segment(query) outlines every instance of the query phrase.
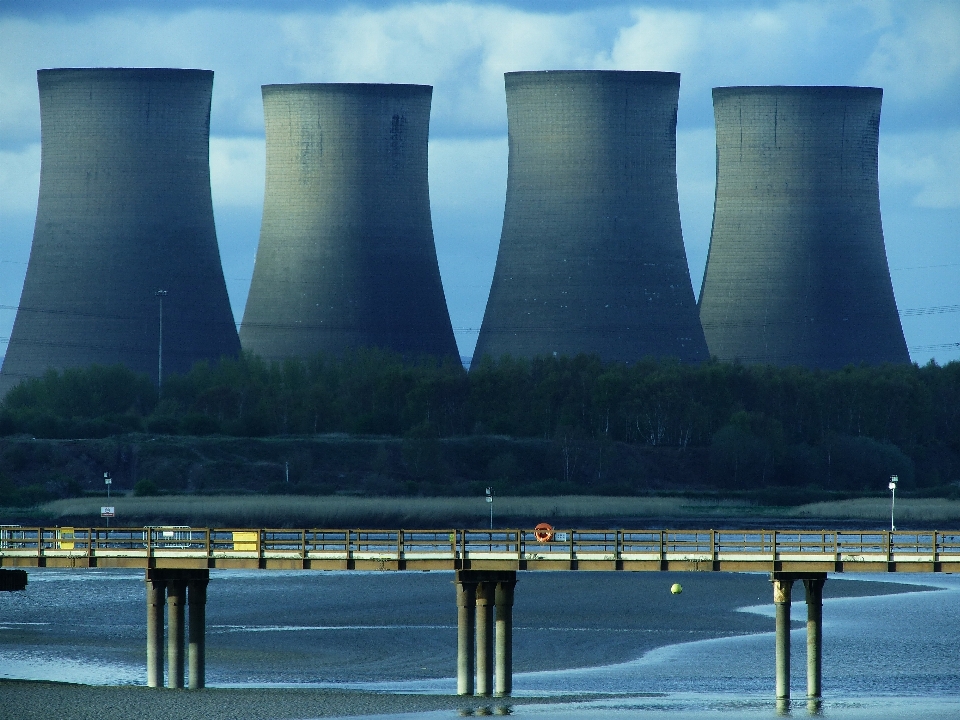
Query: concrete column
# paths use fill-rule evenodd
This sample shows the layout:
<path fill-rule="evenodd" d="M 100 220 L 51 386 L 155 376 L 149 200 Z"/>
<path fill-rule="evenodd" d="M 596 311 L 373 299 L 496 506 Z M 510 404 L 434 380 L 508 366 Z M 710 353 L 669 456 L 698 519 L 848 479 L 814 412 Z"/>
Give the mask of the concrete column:
<path fill-rule="evenodd" d="M 208 572 L 204 576 L 191 578 L 188 583 L 189 622 L 188 673 L 188 688 L 193 689 L 200 689 L 205 687 L 205 608 L 208 579 Z"/>
<path fill-rule="evenodd" d="M 493 695 L 493 675 L 494 671 L 493 656 L 494 637 L 493 632 L 493 616 L 495 593 L 495 582 L 482 582 L 477 585 L 476 598 L 476 658 L 477 681 L 475 694 L 483 696 Z"/>
<path fill-rule="evenodd" d="M 164 652 L 163 646 L 164 626 L 164 610 L 165 582 L 152 579 L 147 576 L 146 583 L 147 641 L 147 686 L 152 687 L 163 687 L 163 674 Z"/>
<path fill-rule="evenodd" d="M 168 665 L 167 682 L 167 688 L 183 688 L 184 674 L 184 603 L 186 592 L 186 582 L 180 578 L 168 580 L 167 586 L 168 633 L 167 654 Z"/>
<path fill-rule="evenodd" d="M 458 695 L 470 695 L 474 694 L 475 656 L 475 608 L 477 584 L 472 582 L 464 582 L 459 580 L 455 583 L 456 589 L 458 620 L 457 688 Z"/>
<path fill-rule="evenodd" d="M 816 699 L 821 697 L 822 665 L 822 603 L 823 589 L 826 577 L 804 579 L 807 608 L 807 698 Z"/>
<path fill-rule="evenodd" d="M 496 653 L 495 696 L 509 696 L 512 691 L 512 612 L 516 579 L 497 582 L 495 591 L 496 629 L 495 645 Z"/>
<path fill-rule="evenodd" d="M 778 700 L 790 698 L 790 625 L 791 595 L 793 579 L 773 579 L 774 600 L 776 611 L 776 696 Z"/>

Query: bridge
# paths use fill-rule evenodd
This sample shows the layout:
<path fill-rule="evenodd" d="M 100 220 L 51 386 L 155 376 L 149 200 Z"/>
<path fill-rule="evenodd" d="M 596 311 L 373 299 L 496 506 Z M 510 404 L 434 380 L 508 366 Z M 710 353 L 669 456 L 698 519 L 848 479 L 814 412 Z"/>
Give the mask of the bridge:
<path fill-rule="evenodd" d="M 183 687 L 186 668 L 190 689 L 205 686 L 205 602 L 210 569 L 263 569 L 338 571 L 455 571 L 458 624 L 457 686 L 459 695 L 509 695 L 512 690 L 512 608 L 518 572 L 541 571 L 659 572 L 686 571 L 770 573 L 776 610 L 776 698 L 781 701 L 790 698 L 790 615 L 793 584 L 802 581 L 807 605 L 807 697 L 815 701 L 821 696 L 822 640 L 822 591 L 828 573 L 870 572 L 913 573 L 960 573 L 960 531 L 728 530 L 559 530 L 494 529 L 490 530 L 215 529 L 174 526 L 139 528 L 0 527 L 0 589 L 13 589 L 24 568 L 143 568 L 146 575 L 147 633 L 147 685 L 164 685 L 164 603 L 167 608 L 167 687 Z M 189 607 L 188 646 L 184 642 L 185 606 Z"/>

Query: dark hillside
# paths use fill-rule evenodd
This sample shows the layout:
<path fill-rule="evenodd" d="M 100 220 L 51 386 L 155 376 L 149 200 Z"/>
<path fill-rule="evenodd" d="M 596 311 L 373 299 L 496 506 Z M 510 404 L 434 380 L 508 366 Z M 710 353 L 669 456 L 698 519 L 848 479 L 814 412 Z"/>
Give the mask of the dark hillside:
<path fill-rule="evenodd" d="M 13 389 L 0 406 L 0 495 L 8 505 L 101 491 L 103 472 L 113 473 L 116 491 L 167 492 L 281 492 L 434 495 L 472 494 L 488 485 L 512 494 L 590 494 L 629 495 L 676 490 L 763 493 L 778 502 L 885 492 L 888 475 L 900 475 L 902 493 L 949 496 L 960 491 L 960 365 L 853 367 L 834 372 L 710 362 L 698 366 L 650 360 L 631 365 L 605 365 L 592 357 L 483 361 L 468 374 L 455 363 L 405 363 L 397 356 L 370 350 L 337 361 L 326 358 L 268 364 L 254 357 L 198 365 L 189 373 L 166 380 L 160 400 L 150 379 L 117 367 L 54 372 Z"/>

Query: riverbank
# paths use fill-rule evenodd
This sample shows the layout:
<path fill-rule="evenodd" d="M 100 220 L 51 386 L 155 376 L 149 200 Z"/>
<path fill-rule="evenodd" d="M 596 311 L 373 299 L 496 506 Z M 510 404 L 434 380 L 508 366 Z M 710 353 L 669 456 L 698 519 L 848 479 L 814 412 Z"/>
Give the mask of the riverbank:
<path fill-rule="evenodd" d="M 78 498 L 54 501 L 29 510 L 0 510 L 5 523 L 14 522 L 24 525 L 101 526 L 100 509 L 105 503 L 115 507 L 114 526 L 183 525 L 202 527 L 342 528 L 347 527 L 389 528 L 435 528 L 488 527 L 490 507 L 482 497 L 381 497 L 266 495 L 173 495 L 156 497 Z M 750 528 L 883 529 L 890 524 L 890 500 L 883 498 L 864 498 L 786 507 L 774 507 L 734 500 L 680 496 L 633 497 L 584 496 L 496 497 L 493 506 L 495 527 L 528 528 L 544 520 L 558 527 L 643 529 L 648 528 Z M 960 501 L 928 498 L 909 498 L 896 501 L 898 529 L 960 529 Z"/>
<path fill-rule="evenodd" d="M 175 718 L 179 720 L 275 720 L 356 716 L 452 710 L 462 714 L 511 714 L 505 709 L 515 705 L 579 702 L 597 697 L 593 695 L 536 698 L 530 697 L 502 699 L 467 698 L 445 695 L 390 694 L 348 690 L 302 688 L 209 688 L 199 691 L 174 690 L 133 686 L 87 686 L 74 684 L 0 679 L 0 698 L 5 716 L 22 720 L 104 720 L 143 720 L 147 718 Z"/>

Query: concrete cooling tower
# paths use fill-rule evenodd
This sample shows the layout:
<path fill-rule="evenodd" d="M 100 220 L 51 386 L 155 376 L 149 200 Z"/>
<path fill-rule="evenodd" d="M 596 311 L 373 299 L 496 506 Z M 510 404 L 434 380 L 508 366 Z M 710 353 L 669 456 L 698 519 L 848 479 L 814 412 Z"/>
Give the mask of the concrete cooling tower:
<path fill-rule="evenodd" d="M 505 76 L 509 142 L 508 183 L 503 225 L 494 277 L 474 357 L 598 354 L 603 361 L 634 362 L 646 356 L 673 356 L 685 361 L 700 361 L 709 357 L 698 317 L 682 238 L 676 179 L 676 126 L 680 77 L 677 73 L 592 71 L 509 72 Z"/>
<path fill-rule="evenodd" d="M 335 355 L 360 347 L 381 347 L 412 357 L 422 355 L 459 357 L 441 283 L 431 223 L 427 168 L 427 141 L 432 90 L 431 86 L 376 84 L 299 84 L 262 86 L 266 134 L 266 183 L 262 225 L 252 282 L 240 332 L 243 348 L 268 359 L 309 356 L 320 352 Z"/>
<path fill-rule="evenodd" d="M 208 142 L 213 72 L 200 70 L 160 69 L 55 69 L 38 71 L 41 119 L 41 176 L 35 232 L 21 300 L 0 377 L 0 393 L 25 378 L 42 375 L 45 370 L 121 363 L 136 371 L 158 375 L 160 290 L 163 290 L 163 373 L 187 371 L 195 361 L 238 354 L 240 348 L 221 268 L 211 200 Z"/>
<path fill-rule="evenodd" d="M 853 363 L 909 363 L 887 264 L 881 222 L 878 183 L 878 139 L 882 89 L 852 87 L 773 87 L 719 87 L 713 90 L 717 140 L 717 186 L 710 248 L 699 302 L 701 319 L 711 353 L 726 360 L 834 369 Z"/>

